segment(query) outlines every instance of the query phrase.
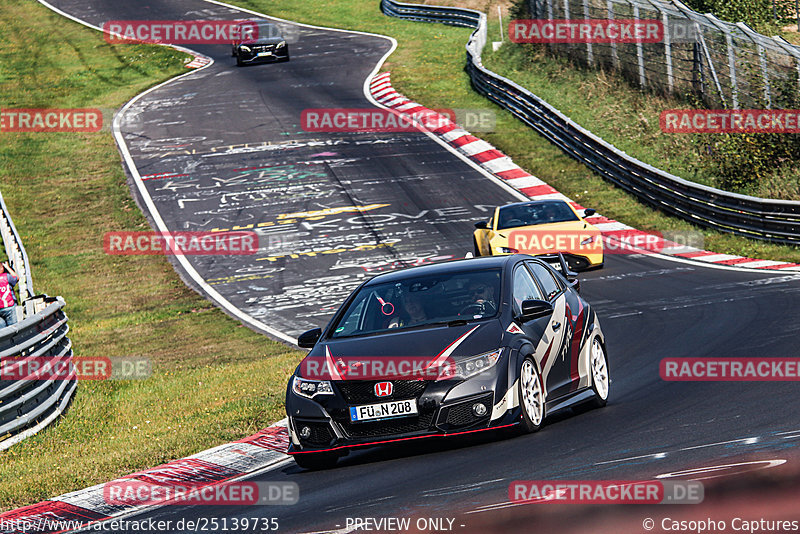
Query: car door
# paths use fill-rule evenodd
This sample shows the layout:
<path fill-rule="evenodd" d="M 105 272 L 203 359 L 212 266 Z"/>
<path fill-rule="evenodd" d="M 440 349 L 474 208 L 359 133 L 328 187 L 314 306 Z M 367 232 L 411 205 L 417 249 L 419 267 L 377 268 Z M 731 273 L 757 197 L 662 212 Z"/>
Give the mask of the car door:
<path fill-rule="evenodd" d="M 578 366 L 578 351 L 580 340 L 575 338 L 581 334 L 582 328 L 574 315 L 577 299 L 558 276 L 555 276 L 551 269 L 542 262 L 529 260 L 525 262 L 532 273 L 545 299 L 553 305 L 554 312 L 550 318 L 550 327 L 559 341 L 547 382 L 551 400 L 567 394 L 574 390 L 579 381 Z"/>
<path fill-rule="evenodd" d="M 535 342 L 535 357 L 541 371 L 543 379 L 543 384 L 548 400 L 554 398 L 550 392 L 562 384 L 561 381 L 565 371 L 559 367 L 564 367 L 563 360 L 559 359 L 564 337 L 563 329 L 559 326 L 554 327 L 553 317 L 561 317 L 563 313 L 563 303 L 562 309 L 554 309 L 554 315 L 524 322 L 518 322 L 519 326 L 528 338 Z M 515 318 L 521 315 L 521 301 L 532 299 L 548 300 L 541 287 L 535 280 L 528 268 L 522 262 L 517 265 L 513 274 L 512 301 L 512 307 Z"/>

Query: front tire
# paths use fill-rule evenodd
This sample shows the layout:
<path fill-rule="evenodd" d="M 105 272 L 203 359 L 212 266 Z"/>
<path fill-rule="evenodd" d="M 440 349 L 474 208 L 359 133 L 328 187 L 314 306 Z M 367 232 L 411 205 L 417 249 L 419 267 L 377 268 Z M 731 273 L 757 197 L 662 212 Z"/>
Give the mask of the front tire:
<path fill-rule="evenodd" d="M 244 63 L 241 58 L 238 52 L 236 56 L 237 66 L 240 67 L 244 66 Z"/>
<path fill-rule="evenodd" d="M 545 397 L 538 367 L 531 356 L 527 356 L 523 362 L 520 372 L 518 383 L 520 404 L 522 415 L 522 430 L 526 433 L 532 433 L 538 431 L 544 419 L 545 411 Z"/>
<path fill-rule="evenodd" d="M 298 466 L 304 469 L 311 470 L 316 470 L 327 469 L 335 466 L 338 460 L 339 456 L 336 452 L 321 452 L 319 453 L 313 453 L 295 454 L 293 457 Z"/>
<path fill-rule="evenodd" d="M 599 408 L 606 405 L 610 387 L 610 377 L 608 369 L 608 365 L 607 356 L 604 348 L 598 337 L 593 338 L 590 354 L 590 368 L 592 379 L 592 389 L 594 393 L 594 397 L 588 403 L 591 407 Z"/>

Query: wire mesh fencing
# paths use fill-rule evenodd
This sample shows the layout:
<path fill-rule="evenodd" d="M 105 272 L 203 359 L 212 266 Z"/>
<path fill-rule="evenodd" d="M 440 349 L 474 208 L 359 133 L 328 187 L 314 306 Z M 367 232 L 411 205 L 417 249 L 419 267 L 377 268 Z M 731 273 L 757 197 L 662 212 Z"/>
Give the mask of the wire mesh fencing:
<path fill-rule="evenodd" d="M 550 41 L 550 49 L 589 67 L 612 69 L 619 72 L 632 83 L 646 90 L 700 102 L 710 109 L 794 109 L 800 107 L 800 48 L 781 38 L 761 35 L 745 24 L 722 21 L 710 14 L 697 13 L 678 0 L 527 0 L 531 18 L 542 22 L 575 21 L 631 21 L 656 23 L 661 29 L 659 40 L 625 39 L 602 42 L 591 38 L 567 42 Z"/>

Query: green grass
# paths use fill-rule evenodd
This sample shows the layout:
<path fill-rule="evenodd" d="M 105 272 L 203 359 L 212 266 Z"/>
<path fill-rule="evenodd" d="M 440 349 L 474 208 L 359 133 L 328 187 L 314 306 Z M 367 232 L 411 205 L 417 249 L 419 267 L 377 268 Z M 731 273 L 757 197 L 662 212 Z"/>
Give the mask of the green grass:
<path fill-rule="evenodd" d="M 385 16 L 380 12 L 377 1 L 349 0 L 330 0 L 323 5 L 303 0 L 239 0 L 232 3 L 271 15 L 312 24 L 364 31 L 392 36 L 398 40 L 398 49 L 386 62 L 384 69 L 391 71 L 393 86 L 406 96 L 430 108 L 483 108 L 493 110 L 497 115 L 496 132 L 477 134 L 512 157 L 517 164 L 582 204 L 593 207 L 605 215 L 640 229 L 656 231 L 701 231 L 705 238 L 705 247 L 713 251 L 765 259 L 800 262 L 800 248 L 765 243 L 702 229 L 644 206 L 633 197 L 606 182 L 583 165 L 573 160 L 521 122 L 474 91 L 464 70 L 465 58 L 464 46 L 472 30 L 441 25 L 406 21 Z M 496 54 L 491 54 L 491 45 L 487 45 L 484 54 L 488 66 L 529 88 L 579 122 L 595 113 L 603 117 L 603 126 L 598 133 L 623 140 L 620 147 L 635 153 L 641 140 L 658 136 L 658 114 L 652 114 L 658 105 L 653 103 L 650 96 L 633 89 L 613 77 L 572 68 L 559 61 L 544 60 L 534 68 L 519 68 L 511 46 L 504 47 Z M 665 157 L 665 167 L 672 172 L 694 172 L 692 165 L 694 158 L 685 152 L 679 139 L 666 138 L 658 152 L 652 147 L 651 152 Z M 508 8 L 508 1 L 472 0 L 469 6 L 489 12 L 489 42 L 501 39 L 496 13 L 496 5 Z M 461 0 L 427 0 L 427 4 L 464 5 Z M 698 174 L 688 174 L 685 178 L 702 177 Z M 593 130 L 595 123 L 582 124 Z"/>
<path fill-rule="evenodd" d="M 77 357 L 130 356 L 148 357 L 154 365 L 153 377 L 138 381 L 81 382 L 69 412 L 53 426 L 0 454 L 0 509 L 14 508 L 95 484 L 248 435 L 283 417 L 285 384 L 301 354 L 244 328 L 184 285 L 164 256 L 109 256 L 102 251 L 103 234 L 110 231 L 149 229 L 146 221 L 130 195 L 117 148 L 109 131 L 96 133 L 0 133 L 0 187 L 29 254 L 36 292 L 65 297 L 74 351 Z M 62 18 L 30 0 L 0 0 L 0 106 L 4 108 L 68 107 L 117 108 L 148 87 L 185 71 L 186 55 L 165 47 L 141 45 L 109 45 L 99 33 Z"/>

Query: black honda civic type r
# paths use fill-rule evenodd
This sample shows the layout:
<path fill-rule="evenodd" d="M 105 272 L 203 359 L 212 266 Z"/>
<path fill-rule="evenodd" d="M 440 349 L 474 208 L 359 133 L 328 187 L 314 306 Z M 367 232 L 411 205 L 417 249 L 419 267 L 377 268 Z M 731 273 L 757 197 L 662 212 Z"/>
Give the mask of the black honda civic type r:
<path fill-rule="evenodd" d="M 509 256 L 473 258 L 405 269 L 376 276 L 360 285 L 346 300 L 324 329 L 314 329 L 299 336 L 298 345 L 311 349 L 289 380 L 286 398 L 290 444 L 288 451 L 300 466 L 311 469 L 331 466 L 352 448 L 427 437 L 452 435 L 516 426 L 523 432 L 537 431 L 547 413 L 578 404 L 605 406 L 610 384 L 604 336 L 595 312 L 579 293 L 579 284 L 561 256 L 556 256 L 556 268 L 542 258 L 519 254 Z"/>

